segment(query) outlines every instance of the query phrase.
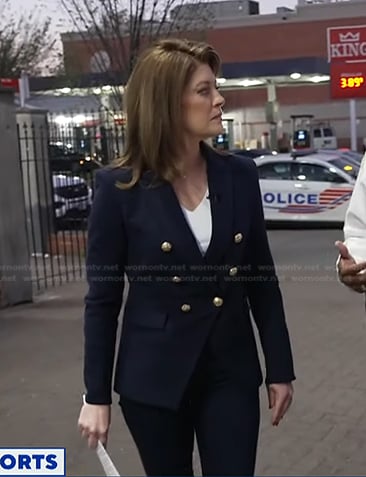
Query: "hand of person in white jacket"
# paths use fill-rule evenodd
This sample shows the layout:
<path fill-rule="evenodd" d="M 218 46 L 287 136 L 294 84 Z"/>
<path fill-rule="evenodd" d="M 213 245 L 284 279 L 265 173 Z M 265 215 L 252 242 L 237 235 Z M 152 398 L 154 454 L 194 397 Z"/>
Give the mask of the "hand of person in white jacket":
<path fill-rule="evenodd" d="M 344 225 L 344 242 L 338 241 L 335 244 L 339 251 L 339 256 L 337 262 L 338 273 L 340 281 L 350 288 L 361 293 L 366 291 L 366 272 L 366 254 L 366 154 L 362 161 L 360 169 L 353 191 L 349 206 L 346 213 Z"/>
<path fill-rule="evenodd" d="M 366 273 L 362 273 L 366 270 L 366 262 L 356 263 L 355 259 L 351 255 L 348 249 L 344 243 L 337 241 L 335 244 L 339 251 L 339 258 L 337 263 L 338 271 L 339 278 L 341 282 L 353 290 L 357 292 L 362 293 L 366 292 Z"/>

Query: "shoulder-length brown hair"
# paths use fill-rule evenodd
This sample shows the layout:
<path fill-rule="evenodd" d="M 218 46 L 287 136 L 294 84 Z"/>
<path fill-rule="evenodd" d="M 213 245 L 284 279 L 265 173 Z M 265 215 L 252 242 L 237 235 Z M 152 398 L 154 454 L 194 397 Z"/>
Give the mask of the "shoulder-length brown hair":
<path fill-rule="evenodd" d="M 214 74 L 218 75 L 221 63 L 218 53 L 208 44 L 194 41 L 175 39 L 167 39 L 159 41 L 143 52 L 137 62 L 129 79 L 126 90 L 125 106 L 127 117 L 126 140 L 126 147 L 124 155 L 114 163 L 116 167 L 128 168 L 132 173 L 131 180 L 125 186 L 129 188 L 136 184 L 146 170 L 152 171 L 156 178 L 171 181 L 179 175 L 179 167 L 174 160 L 182 144 L 181 136 L 182 126 L 182 99 L 184 90 L 189 82 L 193 73 L 199 64 L 207 64 L 212 70 Z"/>

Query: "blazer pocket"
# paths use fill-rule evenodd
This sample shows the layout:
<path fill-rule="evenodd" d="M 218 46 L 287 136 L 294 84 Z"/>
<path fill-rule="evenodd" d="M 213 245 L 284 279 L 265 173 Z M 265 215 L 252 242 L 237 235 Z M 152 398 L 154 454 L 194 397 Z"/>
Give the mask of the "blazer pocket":
<path fill-rule="evenodd" d="M 168 317 L 168 313 L 166 311 L 154 310 L 135 310 L 126 314 L 124 318 L 130 326 L 137 326 L 145 328 L 156 329 L 161 329 L 165 328 Z"/>

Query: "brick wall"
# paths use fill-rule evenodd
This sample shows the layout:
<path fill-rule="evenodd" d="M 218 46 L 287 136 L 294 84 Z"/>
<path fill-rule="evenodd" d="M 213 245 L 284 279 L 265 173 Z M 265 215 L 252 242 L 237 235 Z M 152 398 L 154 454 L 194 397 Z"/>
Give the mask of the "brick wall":
<path fill-rule="evenodd" d="M 327 57 L 327 42 L 326 35 L 327 27 L 347 25 L 355 25 L 366 24 L 366 10 L 365 16 L 361 18 L 354 18 L 299 23 L 287 23 L 283 20 L 282 23 L 239 27 L 227 29 L 208 30 L 207 39 L 220 53 L 224 63 L 259 61 L 304 57 Z"/>
<path fill-rule="evenodd" d="M 366 24 L 366 13 L 364 17 L 341 19 L 325 20 L 310 22 L 291 22 L 281 21 L 281 23 L 216 29 L 207 29 L 206 32 L 201 31 L 198 37 L 212 44 L 219 52 L 224 63 L 237 62 L 245 62 L 271 60 L 302 57 L 327 57 L 326 33 L 327 27 L 336 26 Z M 63 43 L 66 67 L 73 72 L 79 71 L 84 73 L 89 71 L 90 60 L 94 52 L 103 49 L 98 38 L 87 44 L 82 40 L 68 40 L 64 39 Z M 118 54 L 117 45 L 112 48 Z M 112 57 L 112 68 L 115 61 Z M 126 39 L 126 48 L 128 48 L 128 43 Z M 197 36 L 197 33 L 192 36 Z"/>

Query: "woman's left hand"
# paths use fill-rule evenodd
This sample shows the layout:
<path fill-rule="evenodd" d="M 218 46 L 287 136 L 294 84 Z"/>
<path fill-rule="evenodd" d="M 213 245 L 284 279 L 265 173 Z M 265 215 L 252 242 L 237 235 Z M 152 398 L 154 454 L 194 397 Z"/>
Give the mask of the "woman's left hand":
<path fill-rule="evenodd" d="M 274 383 L 267 386 L 268 397 L 269 401 L 269 408 L 272 409 L 272 425 L 277 426 L 289 408 L 292 402 L 293 396 L 294 391 L 292 383 Z"/>

